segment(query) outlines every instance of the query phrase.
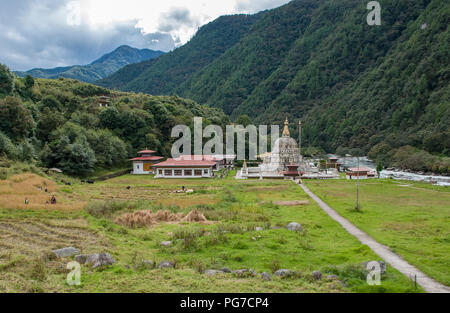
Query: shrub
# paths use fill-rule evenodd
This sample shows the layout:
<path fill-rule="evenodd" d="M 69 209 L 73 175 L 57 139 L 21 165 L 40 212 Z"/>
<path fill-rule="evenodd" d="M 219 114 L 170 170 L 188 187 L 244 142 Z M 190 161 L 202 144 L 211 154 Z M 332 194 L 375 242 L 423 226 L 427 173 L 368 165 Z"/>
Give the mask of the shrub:
<path fill-rule="evenodd" d="M 97 218 L 111 217 L 112 216 L 117 212 L 122 210 L 129 209 L 132 207 L 128 202 L 120 201 L 108 201 L 104 202 L 89 202 L 86 208 L 86 211 L 91 215 Z"/>

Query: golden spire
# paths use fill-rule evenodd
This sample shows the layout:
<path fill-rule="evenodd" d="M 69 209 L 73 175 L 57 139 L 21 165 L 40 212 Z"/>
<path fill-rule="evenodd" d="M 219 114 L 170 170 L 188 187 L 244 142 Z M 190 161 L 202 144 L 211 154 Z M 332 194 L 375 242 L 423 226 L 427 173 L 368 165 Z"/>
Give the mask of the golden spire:
<path fill-rule="evenodd" d="M 289 122 L 287 117 L 286 120 L 284 124 L 285 125 L 284 128 L 282 135 L 286 137 L 290 137 L 289 126 Z"/>

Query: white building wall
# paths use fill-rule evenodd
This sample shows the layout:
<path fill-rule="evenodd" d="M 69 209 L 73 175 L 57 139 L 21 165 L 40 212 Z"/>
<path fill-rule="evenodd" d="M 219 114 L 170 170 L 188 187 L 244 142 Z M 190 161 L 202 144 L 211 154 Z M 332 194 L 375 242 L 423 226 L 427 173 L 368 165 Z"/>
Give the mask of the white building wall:
<path fill-rule="evenodd" d="M 143 175 L 150 174 L 150 172 L 144 171 L 144 163 L 142 162 L 133 162 L 133 174 L 136 175 Z"/>
<path fill-rule="evenodd" d="M 213 172 L 211 168 L 206 169 L 204 168 L 165 168 L 161 169 L 157 169 L 155 178 L 163 178 L 180 179 L 184 178 L 185 179 L 192 179 L 207 178 L 211 178 Z M 177 170 L 181 170 L 183 175 L 179 176 L 175 176 L 175 172 Z M 196 176 L 194 175 L 196 170 L 201 171 L 202 171 L 202 175 L 200 176 Z M 187 176 L 185 171 L 192 171 L 192 175 Z M 170 171 L 171 175 L 166 175 L 166 171 Z M 162 174 L 160 174 L 159 170 L 162 170 Z"/>

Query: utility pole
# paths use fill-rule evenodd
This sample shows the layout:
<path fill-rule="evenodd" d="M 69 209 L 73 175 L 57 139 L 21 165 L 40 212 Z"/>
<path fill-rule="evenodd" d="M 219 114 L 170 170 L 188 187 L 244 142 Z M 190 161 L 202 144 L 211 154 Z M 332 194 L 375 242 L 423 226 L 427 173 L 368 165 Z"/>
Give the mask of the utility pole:
<path fill-rule="evenodd" d="M 356 206 L 356 210 L 359 211 L 359 181 L 360 169 L 359 154 L 357 157 L 357 166 L 358 170 L 357 175 L 357 191 Z"/>
<path fill-rule="evenodd" d="M 301 157 L 302 153 L 301 155 L 302 148 L 302 123 L 300 119 L 299 121 L 299 152 Z"/>

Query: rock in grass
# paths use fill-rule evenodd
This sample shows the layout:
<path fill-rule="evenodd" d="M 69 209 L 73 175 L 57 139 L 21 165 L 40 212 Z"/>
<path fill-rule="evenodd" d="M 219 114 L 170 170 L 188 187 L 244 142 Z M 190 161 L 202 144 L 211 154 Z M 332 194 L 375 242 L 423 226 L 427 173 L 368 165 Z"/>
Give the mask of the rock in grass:
<path fill-rule="evenodd" d="M 76 255 L 80 253 L 80 250 L 77 249 L 72 247 L 66 247 L 68 248 L 64 248 L 51 251 L 57 256 L 57 257 L 62 258 L 70 257 Z"/>
<path fill-rule="evenodd" d="M 93 254 L 88 256 L 85 264 L 91 265 L 93 269 L 95 269 L 104 266 L 108 266 L 112 265 L 116 262 L 115 261 L 112 256 L 108 253 L 103 253 L 99 254 Z"/>
<path fill-rule="evenodd" d="M 332 281 L 339 280 L 339 277 L 338 276 L 333 274 L 334 275 L 329 275 L 327 276 L 327 280 Z"/>
<path fill-rule="evenodd" d="M 288 230 L 293 231 L 299 232 L 302 231 L 302 226 L 298 223 L 293 222 L 291 223 L 287 226 Z"/>
<path fill-rule="evenodd" d="M 375 266 L 372 265 L 372 267 L 368 269 L 367 266 L 368 268 L 369 263 L 374 262 L 378 263 L 380 267 L 381 272 L 379 273 L 384 274 L 385 274 L 387 269 L 387 264 L 385 262 L 379 261 L 369 261 L 362 263 L 362 264 L 365 270 L 371 271 L 375 269 Z"/>
<path fill-rule="evenodd" d="M 263 231 L 264 230 L 263 227 L 256 227 L 255 230 L 258 231 Z"/>
<path fill-rule="evenodd" d="M 319 271 L 313 271 L 312 273 L 313 279 L 317 281 L 318 279 L 319 281 L 322 277 L 322 273 Z"/>
<path fill-rule="evenodd" d="M 174 264 L 172 262 L 168 261 L 162 261 L 164 262 L 160 262 L 157 267 L 160 269 L 167 268 L 174 268 Z"/>
<path fill-rule="evenodd" d="M 90 255 L 76 255 L 75 257 L 75 261 L 81 264 L 86 264 L 87 260 L 89 256 Z"/>
<path fill-rule="evenodd" d="M 230 269 L 226 267 L 223 268 L 219 270 L 222 272 L 225 273 L 232 273 L 231 269 Z"/>
<path fill-rule="evenodd" d="M 287 277 L 292 275 L 292 272 L 289 270 L 285 269 L 281 269 L 277 271 L 273 274 L 276 276 L 283 277 Z"/>
<path fill-rule="evenodd" d="M 206 275 L 210 276 L 214 276 L 218 274 L 223 273 L 223 272 L 216 270 L 207 270 L 203 273 Z"/>
<path fill-rule="evenodd" d="M 163 241 L 165 242 L 161 242 L 161 246 L 167 247 L 171 246 L 172 242 L 170 241 Z"/>
<path fill-rule="evenodd" d="M 237 275 L 237 276 L 241 276 L 250 271 L 247 269 L 241 269 L 239 270 L 238 270 L 231 272 Z"/>
<path fill-rule="evenodd" d="M 265 272 L 261 273 L 261 275 L 262 279 L 266 281 L 270 281 L 272 280 L 271 275 Z"/>

